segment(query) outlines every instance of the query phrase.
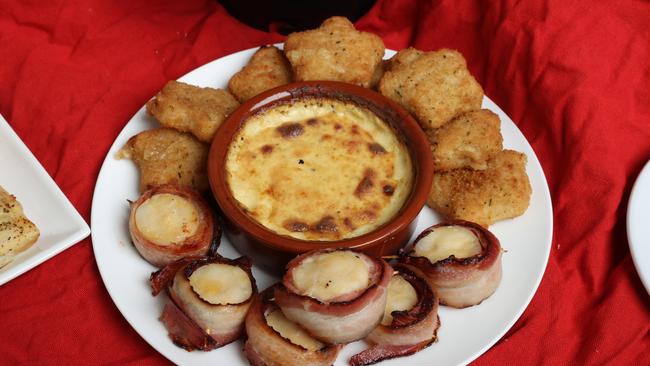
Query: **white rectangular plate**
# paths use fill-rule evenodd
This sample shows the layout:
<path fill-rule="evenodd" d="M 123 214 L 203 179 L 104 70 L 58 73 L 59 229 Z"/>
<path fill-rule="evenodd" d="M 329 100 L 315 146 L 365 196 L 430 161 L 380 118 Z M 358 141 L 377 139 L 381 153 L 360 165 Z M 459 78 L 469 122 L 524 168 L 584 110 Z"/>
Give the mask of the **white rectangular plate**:
<path fill-rule="evenodd" d="M 16 256 L 13 261 L 0 269 L 0 286 L 40 264 L 85 238 L 90 234 L 90 228 L 31 152 L 12 129 L 4 118 L 0 114 L 0 184 L 5 190 L 14 195 L 21 204 L 26 216 L 40 229 L 40 237 L 34 245 L 24 252 Z"/>

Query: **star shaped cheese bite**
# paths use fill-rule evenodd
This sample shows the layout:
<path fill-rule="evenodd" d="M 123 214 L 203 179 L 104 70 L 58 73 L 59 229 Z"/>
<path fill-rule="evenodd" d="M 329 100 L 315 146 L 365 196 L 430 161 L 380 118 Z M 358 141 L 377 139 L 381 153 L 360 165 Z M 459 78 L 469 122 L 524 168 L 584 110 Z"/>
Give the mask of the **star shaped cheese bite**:
<path fill-rule="evenodd" d="M 285 53 L 291 64 L 296 81 L 319 80 L 329 80 L 346 82 L 366 87 L 370 86 L 375 70 L 382 60 L 384 53 L 384 44 L 380 37 L 371 33 L 357 31 L 349 20 L 343 17 L 333 17 L 324 21 L 319 28 L 302 32 L 293 33 L 288 36 L 284 47 Z"/>
<path fill-rule="evenodd" d="M 446 49 L 430 52 L 424 52 L 411 48 L 400 51 L 392 58 L 389 67 L 380 80 L 379 92 L 397 102 L 414 116 L 425 130 L 441 127 L 459 113 L 480 109 L 483 96 L 483 90 L 479 84 L 468 71 L 465 59 L 458 51 Z"/>
<path fill-rule="evenodd" d="M 153 187 L 166 184 L 189 187 L 201 192 L 209 190 L 206 168 L 209 146 L 199 141 L 193 135 L 168 128 L 159 128 L 141 132 L 129 139 L 127 143 L 117 154 L 118 159 L 126 158 L 132 159 L 140 170 L 140 193 Z"/>
<path fill-rule="evenodd" d="M 155 97 L 146 104 L 147 111 L 157 119 L 163 126 L 173 128 L 179 131 L 191 133 L 203 142 L 210 143 L 214 134 L 219 126 L 239 105 L 238 101 L 226 90 L 210 88 L 203 88 L 175 81 L 169 81 Z"/>
<path fill-rule="evenodd" d="M 288 61 L 282 51 L 273 46 L 263 46 L 258 49 L 251 58 L 248 64 L 233 76 L 230 80 L 228 86 L 229 91 L 242 103 L 256 95 L 262 92 L 281 85 L 291 82 L 291 68 Z"/>

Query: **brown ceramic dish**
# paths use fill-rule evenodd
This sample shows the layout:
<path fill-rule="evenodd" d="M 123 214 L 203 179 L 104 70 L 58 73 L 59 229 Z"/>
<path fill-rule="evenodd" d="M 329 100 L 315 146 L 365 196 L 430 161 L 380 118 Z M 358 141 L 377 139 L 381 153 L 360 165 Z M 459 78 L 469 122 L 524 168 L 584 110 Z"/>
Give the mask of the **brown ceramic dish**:
<path fill-rule="evenodd" d="M 352 248 L 377 256 L 393 254 L 407 242 L 413 233 L 417 222 L 416 218 L 424 205 L 430 190 L 433 174 L 433 163 L 429 144 L 424 133 L 414 119 L 398 105 L 372 90 L 345 83 L 326 81 L 312 81 L 288 84 L 265 92 L 242 104 L 220 127 L 215 136 L 209 153 L 208 164 L 208 173 L 212 191 L 225 217 L 225 233 L 234 246 L 242 253 L 253 258 L 255 264 L 276 271 L 282 271 L 285 263 L 295 255 L 316 249 L 344 247 Z M 371 111 L 387 123 L 407 148 L 413 169 L 413 185 L 407 198 L 400 211 L 385 224 L 365 234 L 351 238 L 333 241 L 307 241 L 278 234 L 266 228 L 248 215 L 234 197 L 228 185 L 226 167 L 226 161 L 230 143 L 248 118 L 279 104 L 291 103 L 306 98 L 328 98 L 356 104 Z"/>

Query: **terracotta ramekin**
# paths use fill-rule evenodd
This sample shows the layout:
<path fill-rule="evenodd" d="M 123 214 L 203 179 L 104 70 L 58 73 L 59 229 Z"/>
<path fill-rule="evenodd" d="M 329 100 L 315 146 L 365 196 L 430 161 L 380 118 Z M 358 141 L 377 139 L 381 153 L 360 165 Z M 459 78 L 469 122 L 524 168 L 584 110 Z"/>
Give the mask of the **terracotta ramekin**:
<path fill-rule="evenodd" d="M 408 241 L 415 229 L 418 215 L 425 203 L 430 190 L 433 174 L 433 162 L 429 143 L 423 131 L 409 113 L 387 98 L 369 89 L 346 83 L 327 81 L 312 81 L 287 84 L 262 93 L 244 103 L 223 122 L 214 137 L 208 157 L 208 175 L 212 191 L 224 217 L 224 232 L 233 245 L 243 254 L 252 258 L 254 263 L 269 271 L 278 273 L 282 271 L 286 262 L 298 254 L 317 249 L 344 247 L 353 248 L 375 256 L 392 255 Z M 245 121 L 252 115 L 280 103 L 288 103 L 305 98 L 324 98 L 322 97 L 352 102 L 369 109 L 389 124 L 408 149 L 414 170 L 413 186 L 410 194 L 399 213 L 388 222 L 373 231 L 357 237 L 335 241 L 306 241 L 278 234 L 269 230 L 247 215 L 232 194 L 228 186 L 225 165 L 226 157 L 230 143 Z"/>

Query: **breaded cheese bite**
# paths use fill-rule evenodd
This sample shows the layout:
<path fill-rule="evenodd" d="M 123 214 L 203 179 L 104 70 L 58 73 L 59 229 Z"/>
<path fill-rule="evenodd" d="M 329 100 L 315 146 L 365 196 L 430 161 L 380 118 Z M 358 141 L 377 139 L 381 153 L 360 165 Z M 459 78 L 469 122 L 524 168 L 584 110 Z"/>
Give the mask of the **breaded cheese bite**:
<path fill-rule="evenodd" d="M 127 143 L 118 153 L 117 158 L 128 158 L 133 160 L 141 172 L 140 181 L 140 193 L 159 185 L 168 184 L 190 187 L 198 191 L 207 191 L 209 188 L 207 176 L 207 158 L 209 146 L 197 140 L 193 135 L 168 128 L 160 128 L 144 131 L 130 138 Z"/>
<path fill-rule="evenodd" d="M 473 110 L 480 109 L 484 91 L 468 70 L 465 59 L 458 51 L 447 49 L 429 52 L 420 51 L 413 48 L 409 48 L 399 51 L 391 60 L 389 68 L 380 79 L 379 92 L 397 102 L 414 116 L 425 130 L 441 127 L 455 116 L 461 113 Z"/>
<path fill-rule="evenodd" d="M 432 146 L 432 151 L 434 159 L 434 166 L 436 171 L 466 168 L 477 170 L 486 169 L 488 160 L 503 149 L 502 144 L 503 140 L 500 130 L 500 119 L 496 114 L 486 109 L 463 113 L 438 129 L 430 130 L 427 134 Z"/>
<path fill-rule="evenodd" d="M 529 205 L 531 193 L 531 186 L 525 169 L 527 158 L 525 154 L 510 150 L 503 150 L 488 161 L 487 170 L 478 170 L 460 169 L 442 172 L 435 174 L 432 185 L 432 189 L 427 204 L 447 219 L 460 219 L 475 222 L 485 227 L 491 225 L 496 221 L 515 217 L 523 214 Z"/>
<path fill-rule="evenodd" d="M 242 103 L 256 95 L 262 92 L 291 82 L 291 67 L 283 52 L 274 46 L 263 46 L 258 49 L 251 58 L 248 64 L 238 72 L 232 76 L 228 84 L 229 91 Z"/>
<path fill-rule="evenodd" d="M 203 88 L 173 80 L 168 82 L 156 96 L 146 104 L 147 111 L 159 121 L 163 126 L 173 128 L 182 132 L 190 132 L 201 141 L 210 143 L 215 132 L 224 119 L 239 106 L 239 102 L 227 91 L 221 89 Z"/>
<path fill-rule="evenodd" d="M 292 66 L 295 81 L 320 80 L 329 80 L 346 82 L 366 87 L 370 86 L 375 70 L 382 60 L 385 48 L 382 39 L 375 34 L 357 31 L 349 20 L 343 17 L 331 17 L 323 22 L 319 28 L 290 34 L 285 42 L 284 51 Z"/>

